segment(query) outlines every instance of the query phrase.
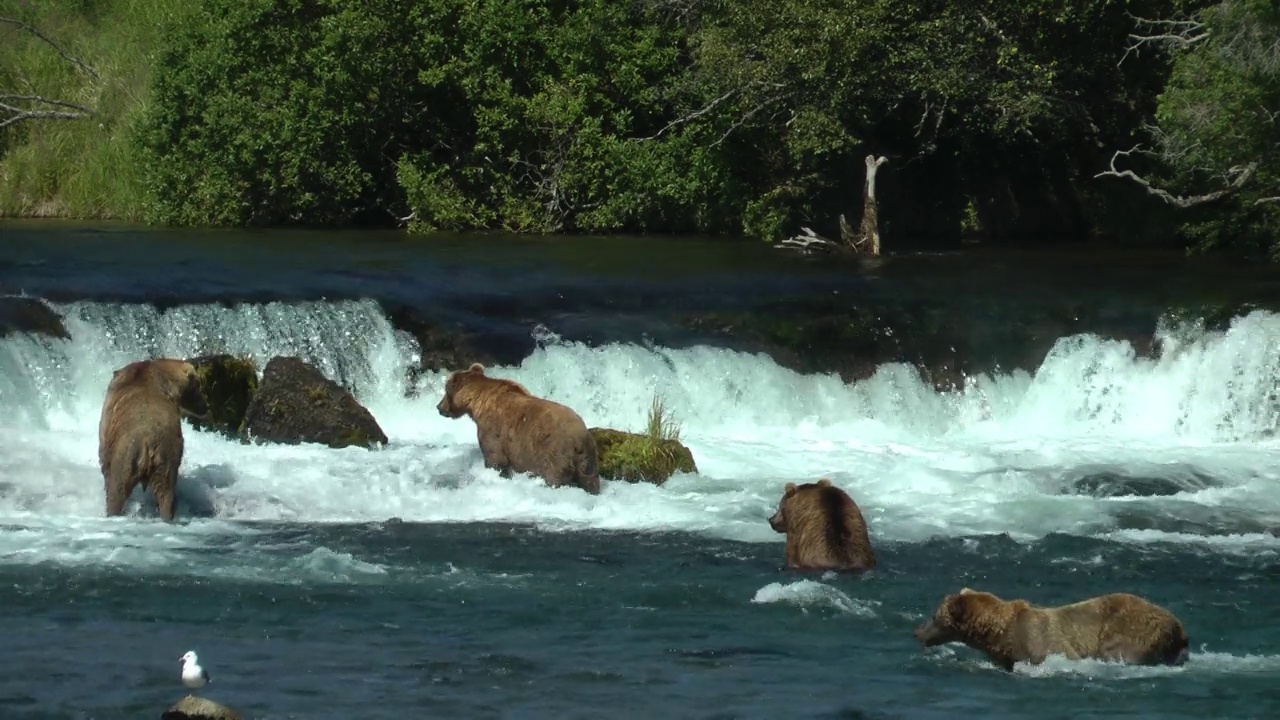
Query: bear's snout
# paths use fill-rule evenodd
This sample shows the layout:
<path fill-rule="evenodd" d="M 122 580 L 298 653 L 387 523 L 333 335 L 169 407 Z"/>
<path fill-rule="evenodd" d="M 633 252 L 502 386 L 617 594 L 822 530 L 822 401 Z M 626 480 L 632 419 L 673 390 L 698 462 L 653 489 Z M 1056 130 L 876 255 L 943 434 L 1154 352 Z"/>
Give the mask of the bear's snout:
<path fill-rule="evenodd" d="M 783 513 L 779 511 L 769 518 L 769 524 L 774 531 L 780 533 L 786 533 L 786 525 Z"/>
<path fill-rule="evenodd" d="M 452 417 L 449 399 L 446 395 L 440 401 L 437 406 L 438 413 L 442 416 L 447 417 Z"/>
<path fill-rule="evenodd" d="M 947 641 L 943 636 L 943 632 L 931 621 L 916 627 L 912 635 L 925 647 L 931 647 L 937 645 L 943 644 Z"/>

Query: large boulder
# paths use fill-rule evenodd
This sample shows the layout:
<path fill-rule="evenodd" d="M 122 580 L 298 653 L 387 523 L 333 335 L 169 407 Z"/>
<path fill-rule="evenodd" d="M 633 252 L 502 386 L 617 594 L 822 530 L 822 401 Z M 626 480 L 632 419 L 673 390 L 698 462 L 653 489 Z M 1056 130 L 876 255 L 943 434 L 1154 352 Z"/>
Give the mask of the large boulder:
<path fill-rule="evenodd" d="M 161 716 L 161 720 L 244 720 L 241 714 L 218 703 L 199 697 L 188 695 L 165 711 Z"/>
<path fill-rule="evenodd" d="M 588 429 L 596 441 L 599 473 L 602 478 L 632 482 L 647 482 L 662 486 L 674 472 L 697 473 L 697 468 L 690 450 L 677 439 L 663 439 L 648 435 L 597 427 Z"/>
<path fill-rule="evenodd" d="M 387 443 L 388 438 L 370 412 L 345 389 L 325 376 L 319 369 L 297 357 L 276 356 L 267 363 L 257 390 L 246 411 L 243 424 L 244 435 L 253 441 L 289 444 L 317 443 L 339 448 L 355 445 L 367 447 Z"/>
<path fill-rule="evenodd" d="M 189 358 L 188 362 L 195 366 L 202 393 L 209 408 L 207 418 L 190 418 L 194 428 L 221 433 L 231 438 L 241 438 L 245 417 L 258 386 L 257 367 L 251 358 L 219 354 Z"/>
<path fill-rule="evenodd" d="M 15 296 L 0 296 L 0 339 L 12 333 L 27 333 L 67 340 L 71 338 L 60 314 L 47 304 L 38 298 Z"/>

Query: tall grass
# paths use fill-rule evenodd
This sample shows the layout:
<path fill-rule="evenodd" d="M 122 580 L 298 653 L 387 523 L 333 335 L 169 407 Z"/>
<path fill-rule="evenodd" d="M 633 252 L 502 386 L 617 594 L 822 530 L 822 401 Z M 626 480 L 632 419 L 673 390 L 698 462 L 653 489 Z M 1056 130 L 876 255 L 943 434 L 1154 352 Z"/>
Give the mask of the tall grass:
<path fill-rule="evenodd" d="M 665 403 L 659 395 L 655 394 L 651 403 L 651 407 L 648 415 L 645 433 L 649 439 L 656 441 L 664 441 L 668 440 L 679 441 L 681 433 L 681 426 L 670 411 L 666 408 Z"/>
<path fill-rule="evenodd" d="M 0 216 L 141 219 L 145 202 L 142 170 L 136 154 L 133 132 L 145 109 L 153 50 L 164 24 L 177 21 L 199 3 L 195 0 L 0 0 L 0 16 L 15 18 L 35 27 L 69 54 L 91 66 L 98 75 L 97 80 L 76 68 L 46 43 L 11 26 L 0 25 L 0 93 L 34 95 L 81 104 L 96 111 L 91 118 L 76 120 L 27 120 L 0 131 Z"/>

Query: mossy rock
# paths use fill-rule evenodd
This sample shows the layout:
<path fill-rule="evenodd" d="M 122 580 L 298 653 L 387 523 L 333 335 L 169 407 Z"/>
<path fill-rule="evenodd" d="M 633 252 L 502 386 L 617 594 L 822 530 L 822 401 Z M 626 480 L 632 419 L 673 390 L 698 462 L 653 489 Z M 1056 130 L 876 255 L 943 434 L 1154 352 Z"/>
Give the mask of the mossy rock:
<path fill-rule="evenodd" d="M 659 440 L 646 435 L 604 428 L 590 428 L 590 432 L 596 441 L 599 473 L 602 478 L 632 482 L 647 482 L 661 486 L 676 472 L 697 473 L 697 468 L 690 450 L 678 440 Z"/>
<path fill-rule="evenodd" d="M 255 442 L 288 444 L 311 443 L 325 444 L 332 448 L 342 448 L 355 445 L 370 448 L 388 443 L 388 439 L 371 413 L 352 396 L 350 392 L 325 376 L 319 369 L 299 358 L 278 356 L 271 359 L 264 369 L 261 383 L 244 415 L 243 436 Z"/>
<path fill-rule="evenodd" d="M 232 438 L 240 437 L 246 413 L 258 387 L 257 367 L 251 359 L 224 354 L 194 357 L 188 360 L 196 369 L 202 393 L 209 408 L 207 419 L 191 418 L 193 428 L 218 432 Z"/>
<path fill-rule="evenodd" d="M 195 696 L 188 695 L 165 711 L 161 716 L 161 720 L 242 720 L 241 714 L 216 702 Z"/>

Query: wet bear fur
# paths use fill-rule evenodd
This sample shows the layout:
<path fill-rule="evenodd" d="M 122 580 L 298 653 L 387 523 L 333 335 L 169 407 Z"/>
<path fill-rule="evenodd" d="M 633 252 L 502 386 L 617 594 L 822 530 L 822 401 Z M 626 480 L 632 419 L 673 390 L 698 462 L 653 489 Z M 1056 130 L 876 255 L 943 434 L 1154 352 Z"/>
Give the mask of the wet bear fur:
<path fill-rule="evenodd" d="M 776 513 L 768 521 L 776 532 L 786 534 L 786 561 L 788 569 L 822 571 L 829 570 L 859 572 L 873 569 L 878 563 L 868 535 L 866 523 L 859 507 L 845 491 L 833 485 L 829 479 L 824 478 L 814 483 L 799 485 L 790 482 L 786 485 Z"/>
<path fill-rule="evenodd" d="M 1010 672 L 1017 661 L 1039 666 L 1049 655 L 1061 655 L 1071 660 L 1090 659 L 1140 665 L 1182 665 L 1188 658 L 1189 639 L 1181 621 L 1166 609 L 1133 594 L 1113 593 L 1062 606 L 1046 607 L 1035 606 L 1024 600 L 1004 600 L 991 593 L 964 588 L 957 593 L 947 596 L 929 621 L 915 629 L 914 635 L 926 648 L 956 641 L 985 653 L 996 665 Z"/>
<path fill-rule="evenodd" d="M 179 468 L 183 459 L 184 443 L 181 420 L 184 413 L 199 417 L 207 416 L 208 408 L 200 389 L 195 369 L 190 363 L 175 359 L 154 359 L 134 362 L 116 371 L 108 385 L 101 412 L 99 430 L 99 463 L 105 486 L 106 513 L 109 517 L 122 515 L 127 500 L 136 486 L 141 485 L 153 493 L 162 519 L 172 521 L 175 516 L 175 490 Z"/>
<path fill-rule="evenodd" d="M 596 444 L 584 421 L 574 410 L 561 404 L 531 395 L 526 388 L 514 381 L 486 376 L 484 366 L 475 362 L 466 370 L 454 372 L 447 380 L 444 395 L 437 407 L 440 415 L 451 418 L 470 417 L 476 424 L 478 441 L 487 467 L 499 470 L 505 476 L 518 472 L 538 476 L 551 487 L 576 486 L 593 495 L 601 492 Z"/>

